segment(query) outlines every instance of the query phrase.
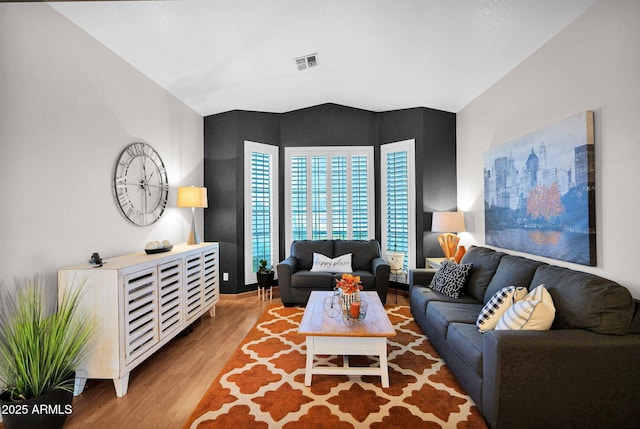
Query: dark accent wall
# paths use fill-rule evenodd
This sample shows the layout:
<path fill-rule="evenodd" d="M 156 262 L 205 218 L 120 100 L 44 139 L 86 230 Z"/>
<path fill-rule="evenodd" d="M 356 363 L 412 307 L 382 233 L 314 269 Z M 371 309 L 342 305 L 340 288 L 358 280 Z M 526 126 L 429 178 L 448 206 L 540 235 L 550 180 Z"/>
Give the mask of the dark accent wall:
<path fill-rule="evenodd" d="M 443 256 L 441 248 L 433 234 L 425 231 L 430 231 L 433 211 L 456 210 L 457 200 L 456 175 L 456 117 L 454 113 L 424 108 L 412 108 L 378 113 L 378 141 L 379 145 L 415 138 L 416 174 L 416 222 L 417 226 L 416 237 L 416 267 L 424 267 L 424 258 L 428 256 Z"/>
<path fill-rule="evenodd" d="M 332 146 L 371 146 L 376 144 L 376 124 L 377 114 L 373 112 L 334 104 L 325 104 L 317 106 L 298 110 L 282 114 L 281 121 L 281 147 Z"/>
<path fill-rule="evenodd" d="M 204 241 L 216 241 L 220 243 L 220 273 L 229 273 L 229 281 L 221 281 L 221 293 L 230 294 L 244 292 L 252 289 L 244 285 L 244 140 L 278 145 L 280 137 L 280 118 L 278 114 L 244 111 L 233 111 L 204 117 L 204 183 L 208 190 L 209 205 L 204 214 Z"/>
<path fill-rule="evenodd" d="M 244 285 L 244 187 L 243 156 L 245 140 L 285 147 L 302 146 L 374 146 L 374 155 L 376 206 L 376 237 L 380 240 L 380 145 L 402 140 L 416 139 L 416 217 L 418 227 L 416 265 L 424 267 L 424 256 L 441 256 L 440 247 L 430 234 L 422 231 L 430 229 L 432 212 L 436 210 L 456 210 L 456 182 L 455 161 L 456 153 L 455 114 L 426 108 L 415 108 L 384 112 L 374 112 L 333 104 L 324 104 L 280 114 L 240 111 L 233 111 L 205 117 L 205 185 L 209 191 L 209 208 L 205 209 L 205 240 L 221 242 L 221 272 L 229 273 L 229 282 L 221 282 L 221 293 L 238 293 L 253 289 Z M 281 218 L 280 259 L 288 255 L 290 243 L 284 243 L 284 222 Z M 283 169 L 280 168 L 280 194 L 284 195 Z M 284 166 L 284 150 L 280 150 L 280 165 Z M 280 198 L 280 213 L 284 213 L 284 199 Z"/>
<path fill-rule="evenodd" d="M 375 171 L 379 171 L 379 148 L 377 144 L 377 114 L 373 112 L 335 104 L 325 104 L 289 112 L 282 115 L 281 122 L 281 134 L 280 147 L 343 146 L 374 146 L 374 165 Z M 285 243 L 284 232 L 284 217 L 280 218 L 280 247 L 281 257 L 288 256 L 291 243 Z M 279 177 L 280 195 L 284 195 L 284 169 L 281 168 Z M 285 158 L 284 150 L 280 150 L 280 165 L 284 166 Z M 377 180 L 375 185 L 376 201 L 379 201 L 379 184 Z M 280 198 L 280 213 L 284 213 L 284 198 Z M 375 237 L 380 236 L 378 228 Z"/>
<path fill-rule="evenodd" d="M 457 202 L 455 159 L 456 153 L 455 114 L 448 112 L 424 108 L 413 108 L 379 113 L 378 128 L 378 144 L 383 144 L 415 138 L 416 174 L 416 222 L 417 226 L 416 237 L 416 267 L 424 267 L 424 257 L 429 256 L 441 256 L 442 252 L 436 238 L 434 242 L 429 232 L 431 228 L 432 213 L 437 206 L 447 207 L 437 210 L 455 210 Z"/>

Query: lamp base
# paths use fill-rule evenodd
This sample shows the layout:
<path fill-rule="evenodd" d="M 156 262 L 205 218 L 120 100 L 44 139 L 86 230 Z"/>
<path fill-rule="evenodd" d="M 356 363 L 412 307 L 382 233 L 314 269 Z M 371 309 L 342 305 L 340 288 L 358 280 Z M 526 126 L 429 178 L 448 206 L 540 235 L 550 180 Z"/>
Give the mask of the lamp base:
<path fill-rule="evenodd" d="M 187 244 L 188 245 L 200 244 L 201 242 L 199 237 L 197 233 L 193 227 L 192 227 L 191 231 L 190 231 L 188 239 Z"/>
<path fill-rule="evenodd" d="M 457 246 L 460 240 L 458 236 L 452 233 L 445 233 L 438 236 L 438 240 L 441 246 L 445 256 L 448 260 L 452 260 L 455 254 Z"/>
<path fill-rule="evenodd" d="M 193 207 L 192 209 L 191 228 L 188 239 L 187 244 L 188 245 L 200 244 L 200 242 L 201 242 L 196 229 L 195 213 L 195 209 Z"/>

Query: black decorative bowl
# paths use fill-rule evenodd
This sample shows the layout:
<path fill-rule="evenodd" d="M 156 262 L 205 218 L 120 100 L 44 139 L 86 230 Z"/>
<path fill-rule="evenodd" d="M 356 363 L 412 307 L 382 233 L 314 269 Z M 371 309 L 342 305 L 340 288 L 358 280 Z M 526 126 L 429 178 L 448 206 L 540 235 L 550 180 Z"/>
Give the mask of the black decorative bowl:
<path fill-rule="evenodd" d="M 167 252 L 173 249 L 173 245 L 172 245 L 169 247 L 157 249 L 145 249 L 146 254 L 153 254 Z"/>

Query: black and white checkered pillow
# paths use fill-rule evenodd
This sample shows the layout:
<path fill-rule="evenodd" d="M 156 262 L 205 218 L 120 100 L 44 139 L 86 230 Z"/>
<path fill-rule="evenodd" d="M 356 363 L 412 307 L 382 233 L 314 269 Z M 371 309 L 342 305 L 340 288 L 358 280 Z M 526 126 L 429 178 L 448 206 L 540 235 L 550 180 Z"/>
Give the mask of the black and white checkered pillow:
<path fill-rule="evenodd" d="M 547 330 L 551 328 L 555 317 L 555 308 L 552 298 L 543 283 L 530 292 L 521 300 L 515 303 L 506 310 L 496 325 L 495 330 Z"/>
<path fill-rule="evenodd" d="M 429 286 L 433 290 L 441 293 L 453 298 L 459 298 L 463 287 L 464 287 L 467 277 L 472 267 L 472 264 L 457 264 L 447 261 L 443 261 L 433 278 Z"/>
<path fill-rule="evenodd" d="M 512 304 L 523 299 L 527 294 L 527 288 L 523 287 L 510 286 L 502 289 L 493 295 L 491 299 L 487 302 L 481 311 L 476 322 L 476 325 L 481 333 L 495 328 L 499 320 Z"/>

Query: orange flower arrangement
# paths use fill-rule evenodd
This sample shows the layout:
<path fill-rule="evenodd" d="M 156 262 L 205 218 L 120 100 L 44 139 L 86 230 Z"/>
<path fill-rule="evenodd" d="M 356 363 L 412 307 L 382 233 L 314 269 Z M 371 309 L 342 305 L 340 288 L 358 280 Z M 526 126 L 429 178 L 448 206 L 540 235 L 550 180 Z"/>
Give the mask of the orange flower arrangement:
<path fill-rule="evenodd" d="M 337 287 L 338 287 L 346 294 L 351 294 L 363 289 L 361 282 L 360 276 L 354 276 L 351 274 L 345 273 L 340 280 L 336 280 Z"/>

